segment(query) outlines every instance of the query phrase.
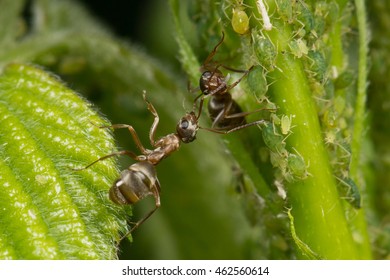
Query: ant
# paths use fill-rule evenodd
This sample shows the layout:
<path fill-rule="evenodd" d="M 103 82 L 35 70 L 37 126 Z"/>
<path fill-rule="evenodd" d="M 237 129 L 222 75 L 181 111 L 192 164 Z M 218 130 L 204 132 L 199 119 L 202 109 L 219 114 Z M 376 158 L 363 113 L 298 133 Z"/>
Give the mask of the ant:
<path fill-rule="evenodd" d="M 217 127 L 221 129 L 232 129 L 236 128 L 240 129 L 246 127 L 258 124 L 263 121 L 257 121 L 250 123 L 246 123 L 245 116 L 259 111 L 264 109 L 260 109 L 250 112 L 243 112 L 237 102 L 233 100 L 232 95 L 228 92 L 240 83 L 243 78 L 252 70 L 254 66 L 252 66 L 247 70 L 237 70 L 221 64 L 216 64 L 212 62 L 212 60 L 217 51 L 218 47 L 224 42 L 224 33 L 222 33 L 222 38 L 213 49 L 204 62 L 201 68 L 202 73 L 199 82 L 199 89 L 201 90 L 201 94 L 195 98 L 195 102 L 200 98 L 201 98 L 199 107 L 202 107 L 206 96 L 211 96 L 211 97 L 208 103 L 208 109 L 209 115 L 212 121 L 212 127 Z M 229 78 L 229 74 L 225 77 L 219 69 L 221 67 L 234 72 L 245 73 L 236 81 L 228 86 L 227 81 Z"/>
<path fill-rule="evenodd" d="M 110 200 L 119 205 L 123 205 L 134 204 L 140 200 L 150 195 L 154 196 L 155 200 L 155 207 L 143 218 L 136 223 L 119 241 L 120 242 L 149 218 L 161 205 L 160 196 L 161 189 L 157 174 L 155 167 L 159 162 L 174 152 L 179 149 L 181 142 L 185 143 L 189 143 L 195 140 L 197 131 L 199 129 L 197 117 L 193 111 L 182 117 L 176 127 L 176 133 L 169 134 L 155 141 L 155 135 L 159 121 L 159 117 L 157 112 L 153 105 L 146 99 L 146 94 L 144 91 L 143 97 L 148 109 L 154 117 L 154 121 L 150 129 L 149 136 L 150 143 L 154 150 L 146 149 L 141 142 L 135 130 L 131 125 L 123 124 L 117 124 L 106 126 L 99 126 L 99 128 L 109 128 L 116 129 L 127 128 L 131 134 L 134 141 L 141 154 L 137 156 L 134 152 L 126 150 L 115 152 L 102 157 L 96 160 L 85 167 L 72 170 L 80 171 L 88 168 L 98 162 L 114 156 L 126 155 L 137 161 L 129 167 L 121 172 L 120 178 L 115 181 L 109 191 L 109 196 Z"/>
<path fill-rule="evenodd" d="M 176 132 L 162 137 L 156 141 L 155 136 L 159 121 L 159 117 L 157 112 L 153 105 L 146 98 L 146 93 L 144 92 L 143 97 L 148 109 L 154 117 L 154 121 L 150 128 L 149 137 L 150 143 L 153 149 L 146 149 L 142 144 L 135 130 L 131 125 L 123 124 L 117 124 L 106 126 L 97 126 L 100 128 L 105 128 L 120 129 L 125 128 L 129 130 L 135 143 L 142 155 L 136 155 L 134 152 L 125 150 L 111 153 L 96 160 L 85 167 L 72 170 L 79 171 L 84 170 L 98 162 L 114 156 L 126 155 L 137 161 L 121 172 L 120 178 L 115 181 L 109 191 L 109 196 L 110 200 L 119 205 L 125 205 L 134 204 L 140 200 L 150 195 L 154 196 L 155 202 L 155 207 L 145 216 L 141 219 L 124 235 L 120 239 L 118 244 L 148 219 L 161 206 L 160 195 L 161 188 L 155 167 L 162 160 L 178 150 L 182 142 L 189 143 L 195 140 L 198 129 L 203 129 L 214 132 L 223 134 L 227 134 L 247 126 L 236 127 L 229 130 L 222 130 L 210 128 L 203 128 L 199 126 L 199 117 L 201 114 L 202 106 L 200 106 L 197 115 L 193 110 L 181 118 L 176 126 Z M 264 121 L 258 121 L 259 124 Z M 195 101 L 193 106 L 195 109 Z"/>

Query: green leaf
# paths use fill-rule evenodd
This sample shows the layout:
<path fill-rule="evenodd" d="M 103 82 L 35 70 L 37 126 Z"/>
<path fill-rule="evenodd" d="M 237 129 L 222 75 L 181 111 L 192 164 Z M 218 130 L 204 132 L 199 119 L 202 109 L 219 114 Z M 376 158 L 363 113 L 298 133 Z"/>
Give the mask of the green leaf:
<path fill-rule="evenodd" d="M 98 115 L 88 102 L 62 84 L 57 78 L 34 66 L 22 64 L 11 64 L 5 68 L 0 78 L 0 151 L 1 157 L 0 192 L 2 198 L 0 202 L 0 235 L 1 245 L 0 254 L 1 258 L 19 259 L 111 259 L 116 257 L 115 241 L 119 239 L 119 231 L 125 230 L 124 212 L 108 200 L 108 188 L 118 174 L 114 160 L 105 160 L 83 171 L 75 171 L 71 168 L 81 167 L 114 150 L 113 140 L 109 132 L 98 128 L 90 123 L 108 123 Z"/>

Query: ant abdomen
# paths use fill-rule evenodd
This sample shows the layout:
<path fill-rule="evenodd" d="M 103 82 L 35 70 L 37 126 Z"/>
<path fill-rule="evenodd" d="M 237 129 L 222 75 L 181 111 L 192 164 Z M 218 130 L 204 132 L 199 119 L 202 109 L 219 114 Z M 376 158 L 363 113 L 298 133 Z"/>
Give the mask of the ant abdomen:
<path fill-rule="evenodd" d="M 119 179 L 115 181 L 109 192 L 109 198 L 115 203 L 121 205 L 134 204 L 145 197 L 151 195 L 156 195 L 160 190 L 160 185 L 158 180 L 156 171 L 154 165 L 146 161 L 143 161 L 132 164 L 129 168 L 122 171 Z"/>
<path fill-rule="evenodd" d="M 222 129 L 229 129 L 237 127 L 246 124 L 245 117 L 240 115 L 242 112 L 242 110 L 238 104 L 232 98 L 231 94 L 225 94 L 221 95 L 215 95 L 211 97 L 208 104 L 208 108 L 209 116 L 213 123 L 213 127 L 216 127 Z"/>

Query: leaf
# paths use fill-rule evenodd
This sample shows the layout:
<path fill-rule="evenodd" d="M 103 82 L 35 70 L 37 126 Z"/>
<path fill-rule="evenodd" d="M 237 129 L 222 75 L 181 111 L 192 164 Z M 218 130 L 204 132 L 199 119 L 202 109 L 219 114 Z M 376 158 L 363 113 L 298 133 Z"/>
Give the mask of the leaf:
<path fill-rule="evenodd" d="M 98 128 L 89 122 L 107 124 L 87 102 L 74 92 L 67 88 L 55 77 L 34 66 L 21 64 L 11 64 L 5 68 L 0 78 L 0 151 L 1 157 L 0 192 L 2 198 L 0 202 L 0 259 L 111 259 L 116 257 L 115 243 L 126 224 L 124 212 L 108 200 L 108 188 L 118 174 L 114 160 L 102 161 L 83 171 L 73 171 L 72 167 L 81 167 L 114 150 L 113 139 L 109 132 Z"/>

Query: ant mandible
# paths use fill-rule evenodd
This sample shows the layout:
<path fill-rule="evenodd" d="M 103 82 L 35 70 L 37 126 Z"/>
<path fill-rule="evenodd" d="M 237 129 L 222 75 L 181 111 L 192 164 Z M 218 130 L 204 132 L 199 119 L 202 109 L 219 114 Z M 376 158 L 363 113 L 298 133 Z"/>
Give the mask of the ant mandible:
<path fill-rule="evenodd" d="M 260 109 L 250 112 L 243 112 L 237 102 L 232 97 L 229 91 L 240 83 L 243 78 L 252 70 L 253 66 L 246 70 L 237 70 L 221 64 L 212 63 L 212 60 L 217 51 L 218 47 L 224 42 L 224 33 L 222 33 L 222 38 L 213 49 L 204 62 L 201 68 L 202 74 L 199 81 L 199 87 L 202 93 L 195 98 L 195 103 L 197 99 L 201 98 L 199 107 L 202 107 L 205 98 L 209 95 L 208 109 L 209 115 L 212 121 L 212 127 L 216 127 L 220 129 L 235 130 L 263 123 L 263 120 L 246 123 L 245 116 L 259 111 L 264 109 Z M 244 74 L 236 81 L 228 86 L 227 82 L 229 76 L 225 77 L 219 68 L 222 67 L 230 71 L 241 73 Z"/>

